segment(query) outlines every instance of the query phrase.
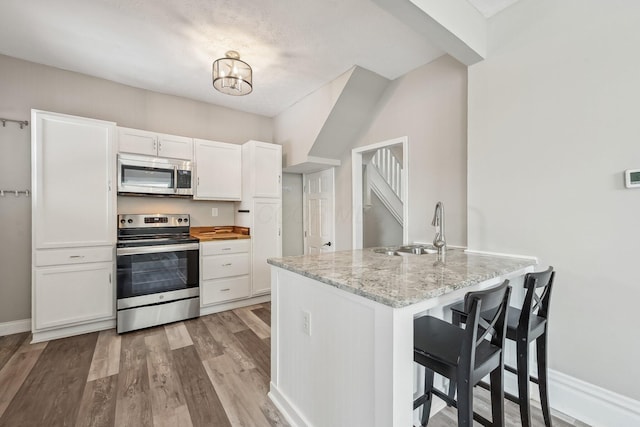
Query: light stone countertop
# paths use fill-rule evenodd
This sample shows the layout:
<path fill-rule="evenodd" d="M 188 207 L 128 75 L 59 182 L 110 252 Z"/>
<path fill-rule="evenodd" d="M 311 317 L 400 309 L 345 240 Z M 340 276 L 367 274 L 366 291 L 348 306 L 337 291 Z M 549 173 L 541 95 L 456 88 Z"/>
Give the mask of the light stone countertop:
<path fill-rule="evenodd" d="M 503 275 L 536 265 L 535 259 L 468 253 L 461 249 L 451 248 L 447 250 L 444 262 L 440 261 L 437 255 L 411 255 L 393 256 L 376 253 L 371 248 L 362 250 L 342 251 L 317 255 L 305 255 L 269 259 L 268 263 L 394 308 L 400 308 L 432 298 Z"/>

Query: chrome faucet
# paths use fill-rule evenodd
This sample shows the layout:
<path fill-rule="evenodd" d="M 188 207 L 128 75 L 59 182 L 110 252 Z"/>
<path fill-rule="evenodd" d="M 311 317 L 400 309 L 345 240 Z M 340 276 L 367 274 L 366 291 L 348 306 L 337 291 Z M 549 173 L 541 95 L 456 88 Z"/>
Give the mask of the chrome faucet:
<path fill-rule="evenodd" d="M 439 201 L 436 205 L 432 222 L 432 226 L 437 227 L 437 231 L 435 236 L 433 242 L 434 247 L 437 248 L 439 254 L 443 254 L 446 250 L 445 229 L 444 212 L 444 208 L 443 203 Z"/>

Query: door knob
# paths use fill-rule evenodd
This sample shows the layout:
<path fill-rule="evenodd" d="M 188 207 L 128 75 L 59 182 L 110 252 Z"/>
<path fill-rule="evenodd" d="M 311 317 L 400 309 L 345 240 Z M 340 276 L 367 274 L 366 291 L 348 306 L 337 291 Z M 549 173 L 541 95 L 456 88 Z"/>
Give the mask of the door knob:
<path fill-rule="evenodd" d="M 329 247 L 333 244 L 330 242 L 326 242 L 328 243 L 323 244 L 323 246 L 329 246 Z"/>

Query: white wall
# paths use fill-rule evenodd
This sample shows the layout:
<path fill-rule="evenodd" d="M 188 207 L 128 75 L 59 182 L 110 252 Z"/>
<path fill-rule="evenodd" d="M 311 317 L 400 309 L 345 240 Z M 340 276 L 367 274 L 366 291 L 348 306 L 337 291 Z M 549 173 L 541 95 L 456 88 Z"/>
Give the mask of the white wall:
<path fill-rule="evenodd" d="M 640 96 L 640 58 L 637 53 L 640 42 L 640 3 L 622 0 L 522 0 L 490 20 L 488 59 L 469 68 L 468 241 L 472 249 L 537 255 L 542 266 L 553 265 L 558 270 L 550 318 L 550 362 L 553 369 L 639 400 L 640 333 L 637 325 L 640 285 L 637 255 L 640 251 L 640 190 L 623 188 L 623 170 L 640 167 L 638 100 Z"/>
<path fill-rule="evenodd" d="M 352 147 L 364 146 L 408 135 L 408 152 L 403 155 L 408 168 L 409 240 L 431 242 L 436 230 L 430 225 L 435 205 L 440 199 L 446 206 L 446 235 L 448 244 L 465 245 L 467 238 L 466 172 L 467 72 L 466 67 L 450 57 L 445 55 L 393 81 L 383 95 L 369 125 L 363 131 Z M 351 191 L 351 148 L 345 146 L 346 150 L 341 159 L 342 165 L 336 169 L 336 250 L 352 248 Z"/>
<path fill-rule="evenodd" d="M 273 119 L 178 97 L 146 91 L 83 75 L 0 55 L 0 117 L 30 121 L 30 110 L 34 108 L 112 121 L 124 126 L 193 137 L 236 143 L 242 143 L 250 139 L 271 141 L 273 134 Z M 0 323 L 30 318 L 31 264 L 31 199 L 23 197 L 0 199 Z M 6 128 L 0 127 L 0 189 L 7 187 L 30 188 L 30 127 L 21 131 L 13 124 L 8 123 Z M 193 202 L 178 200 L 129 197 L 123 204 L 120 196 L 119 211 L 145 211 L 152 205 L 159 208 L 193 209 L 195 225 L 222 225 L 220 221 L 230 221 L 223 225 L 233 225 L 233 203 Z M 210 207 L 220 207 L 220 217 L 210 217 Z M 203 90 L 213 90 L 209 82 L 203 82 Z"/>
<path fill-rule="evenodd" d="M 286 167 L 306 162 L 308 154 L 346 84 L 353 72 L 352 68 L 316 91 L 308 95 L 284 111 L 274 118 L 274 142 L 283 145 L 283 167 Z"/>
<path fill-rule="evenodd" d="M 363 247 L 367 248 L 371 247 L 386 246 L 402 245 L 403 241 L 403 228 L 374 192 L 371 192 L 371 206 L 364 208 L 363 217 Z"/>
<path fill-rule="evenodd" d="M 283 173 L 282 190 L 282 250 L 283 256 L 301 255 L 304 253 L 303 240 L 303 178 L 302 174 Z"/>

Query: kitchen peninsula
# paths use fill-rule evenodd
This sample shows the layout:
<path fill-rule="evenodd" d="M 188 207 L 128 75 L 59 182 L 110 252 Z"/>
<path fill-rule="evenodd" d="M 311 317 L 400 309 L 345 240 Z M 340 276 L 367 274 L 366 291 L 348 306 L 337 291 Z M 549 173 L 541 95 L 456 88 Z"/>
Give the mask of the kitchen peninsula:
<path fill-rule="evenodd" d="M 393 255 L 366 249 L 323 254 L 270 259 L 272 267 L 272 329 L 270 397 L 298 426 L 351 426 L 404 427 L 412 425 L 413 415 L 412 407 L 415 375 L 413 360 L 413 318 L 426 313 L 442 317 L 445 307 L 463 298 L 466 292 L 488 287 L 507 279 L 520 283 L 517 279 L 534 268 L 536 258 L 520 258 L 467 252 L 461 249 L 448 249 L 444 258 L 436 254 L 415 255 L 410 253 Z"/>

